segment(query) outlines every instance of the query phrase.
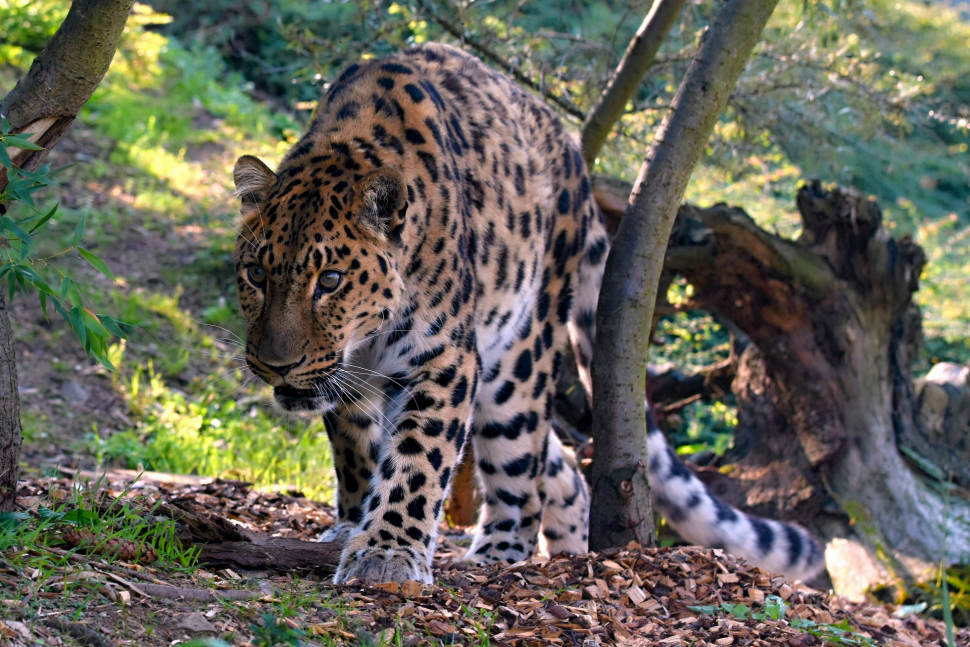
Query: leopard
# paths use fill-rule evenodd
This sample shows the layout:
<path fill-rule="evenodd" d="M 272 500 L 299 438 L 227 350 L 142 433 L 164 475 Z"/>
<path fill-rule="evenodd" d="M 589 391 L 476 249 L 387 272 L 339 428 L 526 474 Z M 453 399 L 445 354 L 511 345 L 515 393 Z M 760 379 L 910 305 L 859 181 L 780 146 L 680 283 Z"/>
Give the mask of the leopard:
<path fill-rule="evenodd" d="M 539 552 L 587 553 L 590 491 L 574 455 L 552 430 L 555 389 L 570 348 L 589 393 L 597 300 L 610 245 L 604 218 L 593 197 L 589 173 L 574 136 L 544 102 L 464 50 L 444 44 L 427 44 L 351 65 L 324 91 L 304 133 L 273 170 L 255 156 L 241 156 L 232 171 L 240 214 L 234 261 L 239 304 L 246 326 L 245 355 L 249 370 L 272 387 L 275 404 L 284 412 L 313 412 L 322 415 L 336 471 L 336 523 L 319 538 L 344 544 L 333 582 L 433 582 L 433 561 L 440 523 L 456 470 L 470 447 L 483 503 L 465 559 L 478 563 L 519 562 Z M 683 527 L 728 523 L 723 510 L 666 446 L 663 436 L 649 467 L 656 502 Z M 748 533 L 757 557 L 788 551 L 777 565 L 795 567 L 788 526 L 762 525 Z M 803 563 L 810 551 L 810 537 L 797 528 Z M 731 522 L 739 527 L 750 520 L 737 510 Z"/>

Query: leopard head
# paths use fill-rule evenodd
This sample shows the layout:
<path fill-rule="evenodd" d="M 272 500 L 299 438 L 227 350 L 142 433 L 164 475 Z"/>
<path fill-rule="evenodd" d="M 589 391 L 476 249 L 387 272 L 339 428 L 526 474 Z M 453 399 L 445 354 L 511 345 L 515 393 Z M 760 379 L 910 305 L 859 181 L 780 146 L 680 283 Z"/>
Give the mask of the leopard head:
<path fill-rule="evenodd" d="M 379 331 L 403 300 L 403 284 L 398 270 L 397 253 L 407 208 L 407 189 L 401 172 L 383 167 L 368 172 L 336 155 L 314 157 L 311 163 L 290 163 L 277 174 L 253 156 L 239 158 L 233 170 L 237 196 L 241 199 L 241 215 L 235 247 L 235 265 L 239 302 L 247 324 L 246 357 L 250 370 L 274 388 L 276 403 L 286 411 L 328 411 L 354 389 L 344 368 L 350 354 Z"/>

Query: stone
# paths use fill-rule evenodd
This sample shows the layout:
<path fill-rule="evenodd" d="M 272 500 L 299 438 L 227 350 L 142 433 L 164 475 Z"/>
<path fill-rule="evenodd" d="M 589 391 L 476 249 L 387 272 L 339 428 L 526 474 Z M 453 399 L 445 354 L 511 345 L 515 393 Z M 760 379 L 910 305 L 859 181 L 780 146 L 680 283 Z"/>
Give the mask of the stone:
<path fill-rule="evenodd" d="M 88 390 L 76 380 L 68 380 L 61 387 L 61 394 L 67 402 L 75 406 L 80 406 L 86 403 L 90 394 Z"/>
<path fill-rule="evenodd" d="M 881 564 L 874 560 L 864 546 L 858 541 L 851 539 L 835 538 L 828 542 L 825 549 L 825 560 L 827 569 L 831 577 L 835 592 L 853 602 L 861 603 L 867 601 L 866 592 L 878 584 L 890 582 L 891 580 L 888 570 Z"/>
<path fill-rule="evenodd" d="M 179 623 L 177 627 L 193 633 L 211 632 L 215 633 L 219 630 L 200 612 L 194 612 L 184 617 Z"/>

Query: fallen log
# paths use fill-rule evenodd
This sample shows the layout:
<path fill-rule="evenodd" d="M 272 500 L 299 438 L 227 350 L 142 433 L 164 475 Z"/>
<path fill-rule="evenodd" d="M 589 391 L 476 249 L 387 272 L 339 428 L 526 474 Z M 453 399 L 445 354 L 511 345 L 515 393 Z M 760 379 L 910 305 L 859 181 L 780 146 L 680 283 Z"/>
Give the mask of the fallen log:
<path fill-rule="evenodd" d="M 319 543 L 290 538 L 259 536 L 250 541 L 229 541 L 202 545 L 199 562 L 209 568 L 225 568 L 249 570 L 268 570 L 281 571 L 304 570 L 321 574 L 333 574 L 336 570 L 343 544 L 327 542 Z"/>

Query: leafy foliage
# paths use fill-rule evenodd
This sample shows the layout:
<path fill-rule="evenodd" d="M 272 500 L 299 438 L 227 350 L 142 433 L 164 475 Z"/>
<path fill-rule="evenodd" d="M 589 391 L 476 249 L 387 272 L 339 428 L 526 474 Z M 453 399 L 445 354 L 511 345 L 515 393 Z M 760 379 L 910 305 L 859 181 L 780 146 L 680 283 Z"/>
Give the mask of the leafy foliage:
<path fill-rule="evenodd" d="M 36 290 L 46 318 L 49 303 L 67 323 L 90 355 L 109 368 L 113 368 L 107 357 L 107 342 L 114 336 L 125 339 L 124 324 L 105 314 L 96 314 L 85 305 L 77 281 L 50 262 L 52 258 L 75 250 L 94 268 L 113 282 L 115 278 L 106 263 L 94 253 L 81 246 L 85 233 L 85 221 L 83 216 L 76 225 L 71 247 L 49 257 L 39 258 L 32 254 L 36 248 L 35 237 L 57 212 L 57 205 L 45 212 L 38 210 L 32 195 L 40 189 L 52 185 L 52 173 L 48 165 L 35 172 L 28 172 L 13 165 L 9 149 L 42 150 L 39 146 L 30 142 L 28 138 L 11 133 L 9 122 L 0 116 L 0 163 L 11 181 L 0 194 L 0 204 L 18 201 L 30 207 L 35 212 L 15 222 L 5 215 L 0 215 L 0 251 L 6 259 L 0 267 L 0 279 L 7 278 L 8 297 L 11 301 L 19 290 L 25 294 Z M 55 290 L 43 276 L 49 268 L 60 278 L 59 287 Z"/>
<path fill-rule="evenodd" d="M 837 624 L 821 624 L 809 619 L 794 616 L 789 619 L 789 624 L 792 628 L 799 629 L 819 639 L 825 644 L 838 647 L 849 646 L 868 646 L 876 644 L 872 639 L 859 633 L 853 632 L 846 619 Z M 760 621 L 776 621 L 786 619 L 788 608 L 783 599 L 774 595 L 767 597 L 761 610 L 756 612 L 743 603 L 699 606 L 688 606 L 691 611 L 713 615 L 719 611 L 732 615 L 742 620 L 750 618 Z"/>
<path fill-rule="evenodd" d="M 285 618 L 279 618 L 273 614 L 267 613 L 261 616 L 262 623 L 252 623 L 249 628 L 253 633 L 259 647 L 273 647 L 280 644 L 298 647 L 301 643 L 300 638 L 306 635 L 304 631 L 291 627 L 285 622 Z"/>

